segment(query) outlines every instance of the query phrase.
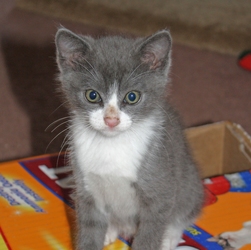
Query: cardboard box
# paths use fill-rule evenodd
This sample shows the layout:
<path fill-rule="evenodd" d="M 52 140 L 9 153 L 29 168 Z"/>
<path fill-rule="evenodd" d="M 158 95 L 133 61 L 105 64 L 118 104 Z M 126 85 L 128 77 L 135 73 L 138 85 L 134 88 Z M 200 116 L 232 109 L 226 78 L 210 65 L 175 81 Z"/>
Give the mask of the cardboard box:
<path fill-rule="evenodd" d="M 71 182 L 68 176 L 70 171 L 66 166 L 64 154 L 59 155 L 47 155 L 0 164 L 0 250 L 21 250 L 58 249 L 67 250 L 74 249 L 73 244 L 75 222 L 74 205 L 71 199 Z M 223 232 L 240 230 L 244 222 L 251 221 L 251 139 L 239 125 L 228 122 L 221 122 L 213 124 L 187 129 L 186 134 L 197 162 L 201 165 L 203 177 L 214 177 L 204 179 L 205 188 L 207 195 L 207 202 L 201 217 L 185 231 L 178 250 L 213 249 L 224 249 L 217 243 L 217 236 Z M 108 250 L 130 250 L 130 244 L 120 237 L 115 243 L 103 249 Z M 251 249 L 251 244 L 240 249 Z M 226 244 L 227 240 L 220 240 Z"/>
<path fill-rule="evenodd" d="M 241 171 L 251 169 L 251 137 L 244 130 L 239 124 L 223 121 L 225 122 L 220 122 L 202 126 L 190 128 L 185 131 L 188 140 L 192 150 L 194 156 L 200 168 L 202 173 L 202 177 L 210 177 L 218 175 L 227 174 Z"/>

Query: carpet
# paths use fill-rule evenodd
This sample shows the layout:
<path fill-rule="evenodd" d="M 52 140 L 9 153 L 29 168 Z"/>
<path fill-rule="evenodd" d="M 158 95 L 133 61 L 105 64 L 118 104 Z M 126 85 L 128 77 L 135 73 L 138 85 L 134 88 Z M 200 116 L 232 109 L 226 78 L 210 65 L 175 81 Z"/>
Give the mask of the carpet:
<path fill-rule="evenodd" d="M 124 33 L 128 33 L 138 35 L 148 35 L 158 30 L 166 28 L 170 29 L 175 42 L 200 48 L 205 48 L 223 53 L 237 55 L 242 51 L 251 47 L 251 2 L 248 0 L 220 0 L 201 1 L 199 0 L 157 0 L 153 1 L 149 0 L 133 0 L 135 1 L 119 0 L 114 1 L 108 0 L 42 0 L 38 1 L 28 0 L 17 0 L 17 4 L 20 8 L 31 11 L 57 17 L 111 29 Z"/>

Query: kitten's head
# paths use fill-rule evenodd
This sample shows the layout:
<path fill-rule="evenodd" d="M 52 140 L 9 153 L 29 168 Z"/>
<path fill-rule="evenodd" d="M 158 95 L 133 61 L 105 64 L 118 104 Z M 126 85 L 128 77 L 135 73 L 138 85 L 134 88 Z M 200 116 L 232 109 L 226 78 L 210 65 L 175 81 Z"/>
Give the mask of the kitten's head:
<path fill-rule="evenodd" d="M 171 38 L 169 32 L 165 30 L 158 32 L 150 37 L 135 39 L 122 38 L 117 36 L 94 39 L 90 37 L 77 35 L 66 29 L 60 28 L 56 34 L 57 61 L 60 72 L 60 79 L 63 91 L 70 105 L 71 110 L 83 123 L 83 125 L 100 132 L 105 135 L 115 135 L 127 130 L 143 121 L 145 121 L 150 117 L 157 116 L 158 112 L 165 97 L 165 89 L 167 82 L 167 77 L 170 65 Z"/>

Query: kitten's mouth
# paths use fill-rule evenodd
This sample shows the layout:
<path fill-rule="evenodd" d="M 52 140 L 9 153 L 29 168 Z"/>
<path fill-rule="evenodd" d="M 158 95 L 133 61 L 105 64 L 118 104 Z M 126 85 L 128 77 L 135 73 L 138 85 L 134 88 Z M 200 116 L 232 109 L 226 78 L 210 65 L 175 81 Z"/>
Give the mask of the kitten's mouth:
<path fill-rule="evenodd" d="M 101 131 L 100 131 L 104 136 L 109 137 L 113 137 L 118 135 L 122 132 L 121 131 L 115 128 L 111 128 L 107 127 L 106 128 Z"/>
<path fill-rule="evenodd" d="M 120 132 L 121 132 L 119 127 L 120 121 L 120 119 L 119 118 L 114 116 L 115 117 L 104 117 L 104 122 L 105 126 L 104 133 L 107 135 L 112 136 L 116 135 Z"/>
<path fill-rule="evenodd" d="M 109 125 L 105 124 L 105 126 L 100 132 L 104 135 L 110 137 L 116 136 L 126 131 L 127 129 L 122 126 L 121 127 L 119 122 L 117 125 L 111 124 Z"/>

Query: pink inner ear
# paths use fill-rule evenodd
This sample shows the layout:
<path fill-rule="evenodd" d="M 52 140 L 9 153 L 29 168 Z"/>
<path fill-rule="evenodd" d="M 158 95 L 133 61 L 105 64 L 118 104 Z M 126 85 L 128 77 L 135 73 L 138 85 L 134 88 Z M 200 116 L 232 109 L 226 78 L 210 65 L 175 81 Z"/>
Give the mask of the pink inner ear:
<path fill-rule="evenodd" d="M 155 69 L 161 66 L 163 62 L 163 60 L 168 60 L 168 54 L 170 50 L 171 43 L 170 38 L 167 34 L 165 35 L 161 34 L 157 34 L 146 41 L 146 42 L 143 46 L 142 51 L 143 53 L 141 58 L 142 62 L 148 64 L 150 68 L 151 69 Z"/>
<path fill-rule="evenodd" d="M 80 58 L 81 60 L 81 53 L 80 53 L 74 52 L 76 53 L 69 54 L 67 58 L 66 59 L 66 63 L 73 68 L 75 68 L 77 63 L 78 65 L 79 63 Z"/>
<path fill-rule="evenodd" d="M 154 53 L 149 52 L 147 53 L 143 56 L 141 60 L 143 60 L 141 61 L 147 64 L 150 64 L 150 69 L 154 69 L 153 70 L 159 67 L 160 65 L 161 67 L 161 61 L 159 60 L 158 59 L 155 55 Z"/>

